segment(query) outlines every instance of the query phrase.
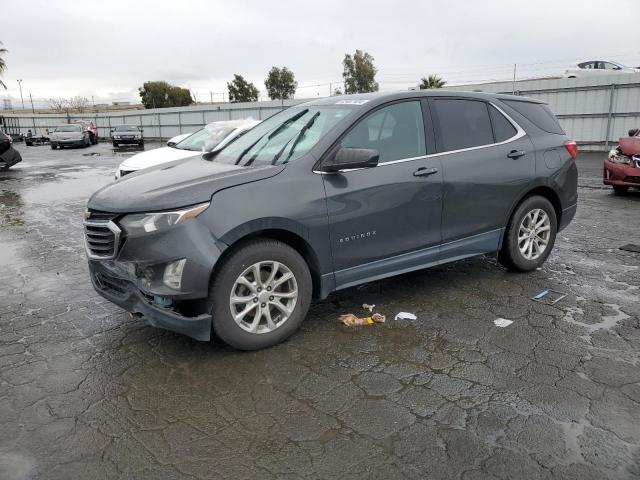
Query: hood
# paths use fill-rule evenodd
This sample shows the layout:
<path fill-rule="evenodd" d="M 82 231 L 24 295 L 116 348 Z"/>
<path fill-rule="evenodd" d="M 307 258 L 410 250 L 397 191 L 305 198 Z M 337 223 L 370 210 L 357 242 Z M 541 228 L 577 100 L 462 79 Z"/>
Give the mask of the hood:
<path fill-rule="evenodd" d="M 189 150 L 185 150 L 169 147 L 163 147 L 146 151 L 134 155 L 122 162 L 119 168 L 122 170 L 133 171 L 151 167 L 173 161 L 196 156 L 200 157 L 200 152 Z"/>
<path fill-rule="evenodd" d="M 168 163 L 148 169 L 143 172 L 130 174 L 94 193 L 88 203 L 88 208 L 106 212 L 123 213 L 167 210 L 209 201 L 217 191 L 230 187 L 272 177 L 284 170 L 285 165 L 272 166 L 244 167 L 213 162 L 198 156 L 190 159 Z"/>

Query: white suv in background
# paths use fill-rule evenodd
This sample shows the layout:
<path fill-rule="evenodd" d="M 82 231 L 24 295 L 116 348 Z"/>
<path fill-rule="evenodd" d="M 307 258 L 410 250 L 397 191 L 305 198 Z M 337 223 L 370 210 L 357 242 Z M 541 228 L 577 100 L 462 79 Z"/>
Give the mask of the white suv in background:
<path fill-rule="evenodd" d="M 173 161 L 195 156 L 201 153 L 219 150 L 261 122 L 251 119 L 212 122 L 171 147 L 163 147 L 147 151 L 134 155 L 120 164 L 115 174 L 116 179 L 133 172 L 161 164 Z"/>

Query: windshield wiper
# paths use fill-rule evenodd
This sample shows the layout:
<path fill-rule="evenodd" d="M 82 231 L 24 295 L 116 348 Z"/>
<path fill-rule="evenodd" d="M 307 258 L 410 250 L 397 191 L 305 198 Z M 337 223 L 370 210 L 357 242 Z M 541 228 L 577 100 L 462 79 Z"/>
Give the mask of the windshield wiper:
<path fill-rule="evenodd" d="M 295 149 L 298 144 L 302 139 L 307 131 L 311 128 L 316 120 L 320 114 L 320 111 L 316 112 L 302 128 L 296 137 L 287 157 L 283 163 L 286 163 L 292 155 Z M 277 160 L 279 158 L 274 158 L 273 165 Z"/>
<path fill-rule="evenodd" d="M 267 138 L 267 140 L 270 140 L 278 134 L 291 123 L 295 121 L 304 115 L 310 110 L 304 109 L 291 117 L 284 122 L 275 129 Z M 242 152 L 234 164 L 238 165 L 243 157 L 261 140 L 264 138 L 264 135 L 260 137 L 253 143 Z M 258 152 L 253 156 L 254 160 Z"/>

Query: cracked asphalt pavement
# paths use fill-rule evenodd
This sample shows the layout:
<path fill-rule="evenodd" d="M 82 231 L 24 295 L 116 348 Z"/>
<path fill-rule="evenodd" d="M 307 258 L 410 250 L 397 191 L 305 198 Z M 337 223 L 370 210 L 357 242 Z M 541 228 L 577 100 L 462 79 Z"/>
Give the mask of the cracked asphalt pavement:
<path fill-rule="evenodd" d="M 542 269 L 529 274 L 508 273 L 491 258 L 477 258 L 383 280 L 341 292 L 313 305 L 301 331 L 284 344 L 263 351 L 242 353 L 216 343 L 202 343 L 146 325 L 98 296 L 90 285 L 83 247 L 82 216 L 89 194 L 112 180 L 115 166 L 125 158 L 105 143 L 85 149 L 59 151 L 17 144 L 25 161 L 0 176 L 0 476 L 4 479 L 202 479 L 394 478 L 423 479 L 623 479 L 640 477 L 640 254 L 618 250 L 621 245 L 640 242 L 640 192 L 619 198 L 601 184 L 602 154 L 581 154 L 577 160 L 580 169 L 579 208 L 574 222 L 559 235 L 554 251 Z M 349 329 L 336 320 L 343 313 L 363 314 L 361 304 L 367 302 L 388 317 L 387 324 Z M 546 287 L 568 294 L 556 306 L 533 302 L 531 297 Z M 417 314 L 416 321 L 392 319 L 400 310 Z M 514 320 L 506 329 L 493 325 L 497 317 Z"/>

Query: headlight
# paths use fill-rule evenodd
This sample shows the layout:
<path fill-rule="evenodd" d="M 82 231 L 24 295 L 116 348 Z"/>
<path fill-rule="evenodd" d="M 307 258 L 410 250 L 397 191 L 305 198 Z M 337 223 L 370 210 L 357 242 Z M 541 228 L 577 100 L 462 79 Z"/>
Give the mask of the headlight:
<path fill-rule="evenodd" d="M 166 212 L 135 214 L 127 215 L 120 220 L 120 224 L 127 233 L 131 235 L 139 235 L 166 230 L 191 218 L 195 218 L 209 207 L 210 203 L 205 203 L 179 210 Z"/>
<path fill-rule="evenodd" d="M 611 153 L 608 158 L 609 161 L 613 163 L 620 164 L 631 164 L 631 158 L 627 156 L 615 153 Z"/>
<path fill-rule="evenodd" d="M 113 138 L 120 139 L 121 136 L 117 134 L 113 136 L 115 137 Z"/>

